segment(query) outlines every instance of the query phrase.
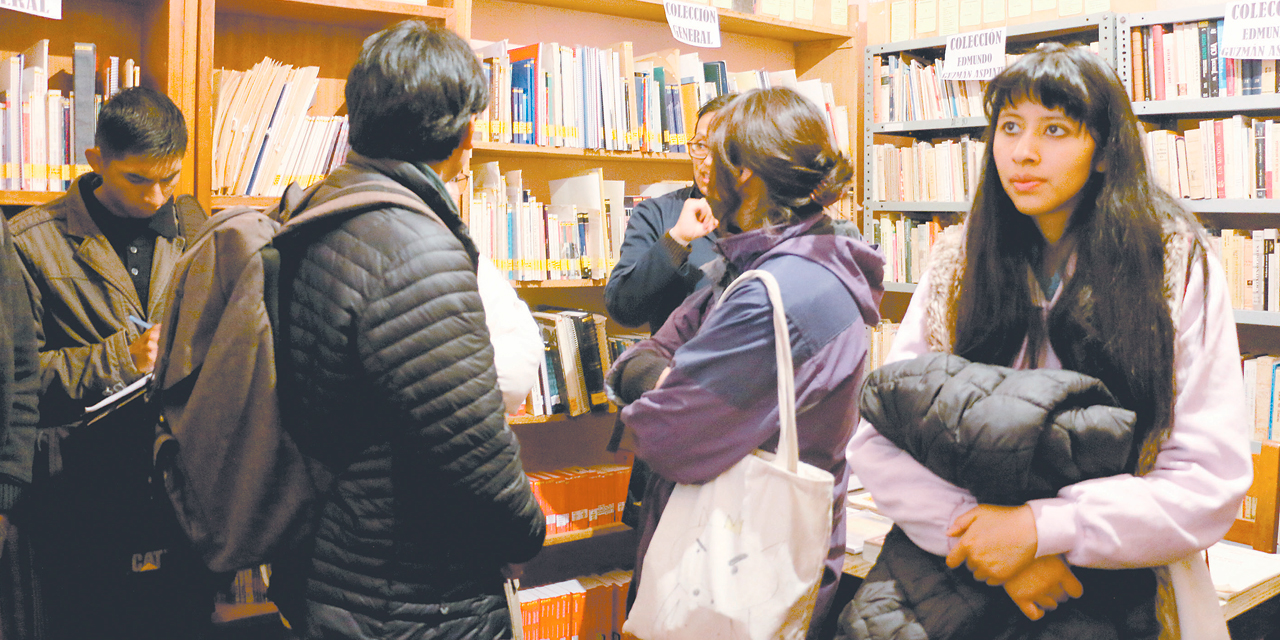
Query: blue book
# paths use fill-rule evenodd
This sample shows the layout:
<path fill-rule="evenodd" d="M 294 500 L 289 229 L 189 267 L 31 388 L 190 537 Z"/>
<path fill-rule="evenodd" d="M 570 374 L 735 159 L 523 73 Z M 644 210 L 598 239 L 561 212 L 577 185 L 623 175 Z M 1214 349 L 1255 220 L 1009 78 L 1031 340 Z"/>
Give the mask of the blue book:
<path fill-rule="evenodd" d="M 1268 440 L 1274 439 L 1276 432 L 1275 416 L 1276 412 L 1275 402 L 1276 398 L 1277 371 L 1280 371 L 1280 359 L 1272 366 L 1270 390 L 1271 389 L 1270 399 L 1268 404 L 1269 408 L 1267 436 Z"/>
<path fill-rule="evenodd" d="M 524 144 L 533 144 L 532 127 L 532 122 L 529 116 L 531 99 L 534 94 L 534 60 L 530 58 L 511 62 L 512 104 L 513 142 Z"/>

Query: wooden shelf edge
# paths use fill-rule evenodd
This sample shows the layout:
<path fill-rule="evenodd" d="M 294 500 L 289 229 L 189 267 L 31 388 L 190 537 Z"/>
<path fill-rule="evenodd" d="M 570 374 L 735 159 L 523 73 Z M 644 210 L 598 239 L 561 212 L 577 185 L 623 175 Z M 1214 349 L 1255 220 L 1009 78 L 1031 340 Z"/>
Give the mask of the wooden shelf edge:
<path fill-rule="evenodd" d="M 215 603 L 215 609 L 210 620 L 215 624 L 227 624 L 265 616 L 278 616 L 278 608 L 273 602 L 251 603 L 220 603 Z"/>
<path fill-rule="evenodd" d="M 523 144 L 491 142 L 475 142 L 473 154 L 477 156 L 494 155 L 541 157 L 563 159 L 567 157 L 576 157 L 590 160 L 642 162 L 673 162 L 684 163 L 690 161 L 689 155 L 682 153 L 657 153 L 612 151 L 593 149 L 584 149 L 561 147 L 552 147 Z"/>
<path fill-rule="evenodd" d="M 615 534 L 628 531 L 632 528 L 627 525 L 622 523 L 613 523 L 610 524 L 584 530 L 567 532 L 556 534 L 547 534 L 543 547 L 567 543 L 579 540 Z"/>
<path fill-rule="evenodd" d="M 853 38 L 855 34 L 847 28 L 783 21 L 776 17 L 736 12 L 711 6 L 719 13 L 720 28 L 723 32 L 776 39 L 793 42 L 803 42 Z M 628 18 L 662 22 L 666 20 L 663 2 L 656 0 L 512 0 L 520 3 L 596 13 Z"/>
<path fill-rule="evenodd" d="M 567 419 L 567 415 L 562 413 L 541 416 L 507 416 L 508 424 L 512 425 L 535 424 L 539 424 L 563 421 Z"/>
<path fill-rule="evenodd" d="M 5 190 L 0 192 L 0 205 L 14 205 L 33 206 L 47 203 L 62 195 L 64 191 L 23 191 Z"/>
<path fill-rule="evenodd" d="M 213 210 L 219 210 L 241 205 L 259 209 L 266 209 L 274 206 L 280 201 L 280 197 L 276 196 L 232 196 L 214 195 L 211 201 Z"/>
<path fill-rule="evenodd" d="M 532 281 L 510 281 L 511 285 L 516 288 L 526 289 L 549 288 L 582 288 L 601 287 L 606 284 L 607 279 L 594 279 L 590 280 L 578 279 L 572 280 L 554 280 Z"/>
<path fill-rule="evenodd" d="M 452 16 L 454 9 L 414 2 L 390 0 L 221 0 L 216 3 L 216 10 L 220 12 L 270 16 L 306 16 L 321 17 L 315 13 L 340 12 L 349 15 L 361 14 L 391 16 L 412 16 L 433 19 L 446 20 Z"/>

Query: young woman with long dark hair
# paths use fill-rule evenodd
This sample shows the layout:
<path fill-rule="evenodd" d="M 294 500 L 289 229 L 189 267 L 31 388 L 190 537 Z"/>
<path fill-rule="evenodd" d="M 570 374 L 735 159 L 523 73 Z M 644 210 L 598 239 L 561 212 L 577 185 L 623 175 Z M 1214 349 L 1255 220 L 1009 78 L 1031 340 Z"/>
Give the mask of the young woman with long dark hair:
<path fill-rule="evenodd" d="M 980 504 L 970 492 L 942 479 L 864 420 L 848 448 L 853 469 L 912 544 L 953 568 L 965 563 L 976 581 L 1002 587 L 1026 617 L 1011 628 L 975 630 L 970 637 L 1177 637 L 1192 638 L 1225 637 L 1225 626 L 1200 551 L 1219 540 L 1229 528 L 1251 477 L 1239 349 L 1227 286 L 1218 259 L 1207 251 L 1203 227 L 1174 199 L 1151 182 L 1130 100 L 1113 70 L 1088 49 L 1052 44 L 1041 45 L 995 78 L 986 89 L 987 147 L 980 186 L 966 222 L 943 232 L 886 360 L 889 364 L 936 352 L 951 353 L 973 362 L 1022 369 L 1067 369 L 1101 380 L 1122 408 L 1133 412 L 1132 439 L 1123 473 L 1072 483 L 1051 496 L 1012 506 Z M 936 638 L 922 621 L 947 618 L 900 597 L 904 585 L 870 579 L 841 619 L 847 637 L 888 637 L 888 628 L 919 627 L 925 637 Z M 1094 584 L 1124 584 L 1124 601 L 1103 606 L 1102 628 L 1062 626 L 1072 607 L 1046 615 L 1071 598 L 1103 598 L 1084 576 L 1093 568 L 1110 570 Z M 890 609 L 908 610 L 896 625 L 878 625 Z"/>

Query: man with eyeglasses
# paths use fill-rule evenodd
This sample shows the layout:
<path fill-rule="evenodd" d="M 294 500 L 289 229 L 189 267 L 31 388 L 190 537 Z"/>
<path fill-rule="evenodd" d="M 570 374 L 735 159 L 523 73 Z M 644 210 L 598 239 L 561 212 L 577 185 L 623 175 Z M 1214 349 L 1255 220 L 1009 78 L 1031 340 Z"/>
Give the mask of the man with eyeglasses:
<path fill-rule="evenodd" d="M 716 112 L 728 104 L 737 94 L 727 94 L 710 100 L 699 109 L 694 135 L 688 146 L 694 170 L 694 185 L 654 198 L 642 201 L 632 210 L 618 262 L 612 271 L 605 289 L 606 307 L 612 318 L 622 325 L 635 327 L 648 322 L 650 331 L 656 331 L 689 294 L 707 283 L 700 267 L 715 257 L 714 244 L 716 222 L 704 197 L 711 176 L 706 141 Z"/>

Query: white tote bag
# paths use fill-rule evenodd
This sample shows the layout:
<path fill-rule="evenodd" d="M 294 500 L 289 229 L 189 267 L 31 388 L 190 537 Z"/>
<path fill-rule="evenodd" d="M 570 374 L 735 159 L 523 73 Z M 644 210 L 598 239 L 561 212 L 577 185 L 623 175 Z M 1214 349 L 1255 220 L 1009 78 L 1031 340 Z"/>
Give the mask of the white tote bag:
<path fill-rule="evenodd" d="M 760 279 L 766 286 L 773 310 L 777 364 L 780 435 L 777 455 L 757 450 L 705 485 L 676 485 L 656 528 L 643 563 L 639 591 L 622 632 L 643 640 L 772 639 L 803 639 L 807 633 L 830 542 L 834 478 L 830 473 L 799 461 L 796 427 L 794 377 L 788 330 L 777 282 L 770 273 L 754 269 L 743 274 L 726 289 L 721 300 L 749 279 Z"/>

